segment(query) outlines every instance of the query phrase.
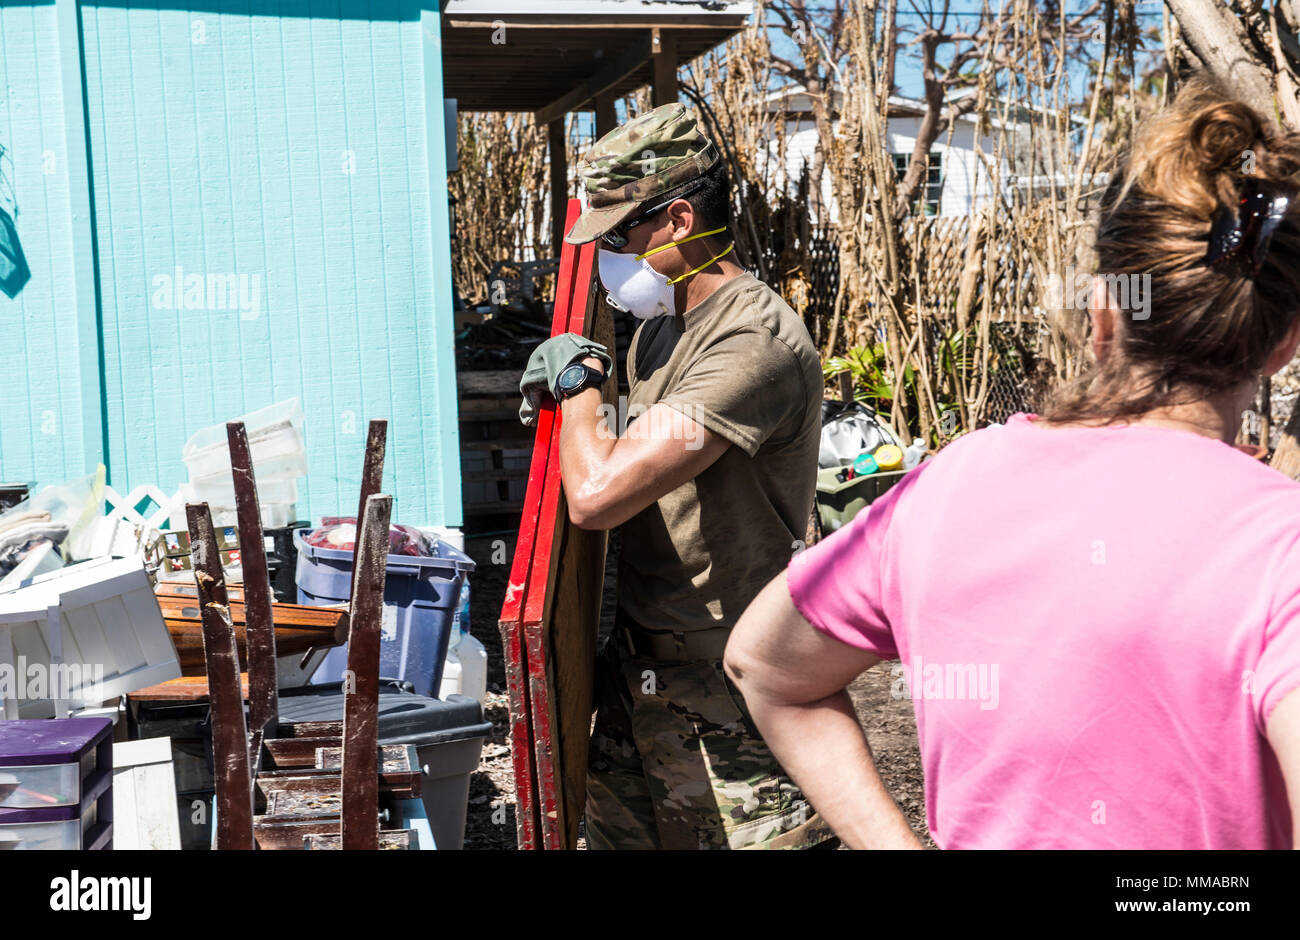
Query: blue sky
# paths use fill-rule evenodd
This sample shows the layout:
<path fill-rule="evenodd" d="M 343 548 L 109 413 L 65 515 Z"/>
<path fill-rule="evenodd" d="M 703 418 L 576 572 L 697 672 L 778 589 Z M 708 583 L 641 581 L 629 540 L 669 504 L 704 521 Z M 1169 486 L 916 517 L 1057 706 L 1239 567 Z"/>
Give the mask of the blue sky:
<path fill-rule="evenodd" d="M 920 97 L 924 89 L 918 51 L 903 49 L 900 53 L 896 66 L 896 84 L 900 93 L 908 97 Z M 949 21 L 951 28 L 970 31 L 978 27 L 981 14 L 981 3 L 977 0 L 952 0 L 949 6 Z M 932 9 L 941 10 L 943 4 L 935 0 L 900 0 L 898 13 L 900 32 L 910 27 L 915 30 L 925 22 L 924 12 Z M 1160 28 L 1162 0 L 1138 0 L 1137 11 L 1140 26 L 1144 31 L 1150 28 Z M 773 28 L 770 33 L 774 53 L 783 57 L 797 59 L 798 55 L 793 40 L 778 28 Z M 1078 0 L 1066 0 L 1066 14 L 1076 14 L 1088 8 L 1091 4 Z M 1077 67 L 1072 71 L 1072 86 L 1083 89 L 1087 75 L 1084 69 Z M 1092 53 L 1093 58 L 1100 58 L 1102 46 L 1098 41 Z M 769 24 L 780 23 L 780 19 L 769 12 L 768 17 Z M 990 6 L 995 15 L 999 7 L 999 3 L 991 0 Z M 829 3 L 813 0 L 810 6 L 827 6 Z M 915 36 L 914 32 L 902 36 L 904 41 Z M 945 61 L 942 48 L 940 62 Z"/>
<path fill-rule="evenodd" d="M 919 52 L 903 48 L 897 61 L 895 81 L 899 93 L 908 97 L 921 97 L 923 89 Z M 919 27 L 925 20 L 920 11 L 942 8 L 935 0 L 899 0 L 899 29 Z M 949 19 L 965 30 L 974 29 L 978 24 L 981 9 L 979 0 L 951 0 Z M 781 21 L 769 12 L 768 21 L 774 54 L 797 61 L 798 54 L 794 41 L 777 26 Z M 1159 29 L 1163 0 L 1137 0 L 1137 13 L 1141 30 Z M 1090 91 L 1089 77 L 1083 64 L 1071 67 L 1070 81 L 1074 99 L 1079 100 Z M 595 118 L 589 111 L 576 114 L 578 134 L 591 139 Z M 1067 13 L 1076 14 L 1091 5 L 1085 0 L 1065 0 Z M 1103 44 L 1099 41 L 1090 45 L 1092 59 L 1100 59 Z M 1159 45 L 1153 44 L 1146 50 L 1149 55 L 1160 55 Z M 825 5 L 830 0 L 810 0 L 810 6 Z M 626 119 L 620 101 L 618 112 L 620 120 Z M 998 5 L 991 0 L 992 9 L 996 12 Z M 941 48 L 940 61 L 944 61 L 945 55 Z M 915 32 L 903 36 L 905 42 Z M 1142 65 L 1139 58 L 1139 72 Z"/>

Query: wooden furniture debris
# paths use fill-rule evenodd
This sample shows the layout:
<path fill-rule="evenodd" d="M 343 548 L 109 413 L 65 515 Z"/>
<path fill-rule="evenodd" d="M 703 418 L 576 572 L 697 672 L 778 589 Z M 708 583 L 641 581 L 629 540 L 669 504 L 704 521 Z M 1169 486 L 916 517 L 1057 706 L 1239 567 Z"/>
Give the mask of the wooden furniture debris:
<path fill-rule="evenodd" d="M 334 647 L 346 642 L 348 625 L 347 610 L 276 602 L 272 607 L 277 659 L 291 657 L 297 662 L 309 651 Z M 183 677 L 202 677 L 205 673 L 203 654 L 201 620 L 197 599 L 197 589 L 192 583 L 158 582 L 155 592 L 178 657 Z M 241 661 L 246 663 L 246 609 L 243 586 L 227 586 L 231 617 Z"/>
<path fill-rule="evenodd" d="M 188 506 L 205 649 L 211 707 L 217 809 L 214 840 L 215 848 L 320 849 L 417 848 L 413 830 L 380 830 L 379 798 L 412 799 L 420 796 L 421 771 L 414 746 L 379 747 L 377 723 L 381 619 L 392 497 L 376 493 L 381 484 L 387 422 L 372 422 L 366 450 L 348 621 L 349 669 L 343 721 L 280 723 L 275 674 L 277 649 L 270 589 L 264 554 L 254 551 L 243 554 L 248 673 L 248 729 L 244 727 L 234 629 L 220 565 L 212 565 L 217 553 L 208 551 L 211 523 L 205 504 Z M 238 518 L 247 543 L 263 544 L 253 473 L 241 424 L 228 425 Z"/>
<path fill-rule="evenodd" d="M 252 824 L 253 812 L 249 742 L 240 685 L 240 668 L 223 569 L 207 504 L 188 504 L 186 509 L 201 616 L 212 725 L 216 803 L 213 847 L 218 850 L 250 850 L 254 848 Z"/>
<path fill-rule="evenodd" d="M 516 778 L 517 837 L 522 849 L 575 848 L 585 803 L 587 755 L 591 720 L 595 649 L 604 576 L 607 533 L 579 529 L 570 525 L 559 470 L 560 409 L 550 400 L 540 407 L 521 525 L 500 622 L 505 656 L 511 719 L 511 740 Z M 558 279 L 552 335 L 574 331 L 614 348 L 614 329 L 608 306 L 598 302 L 594 288 L 596 250 L 594 245 L 565 246 Z M 617 377 L 612 375 L 602 388 L 606 405 L 617 397 Z M 581 211 L 577 199 L 569 202 L 566 232 Z"/>
<path fill-rule="evenodd" d="M 0 683 L 0 702 L 6 719 L 66 717 L 70 710 L 94 708 L 125 693 L 182 675 L 180 665 L 144 567 L 138 559 L 94 559 L 39 576 L 28 586 L 0 595 L 0 665 L 12 675 L 25 675 L 25 663 L 48 667 L 51 687 L 43 689 L 25 683 Z"/>
<path fill-rule="evenodd" d="M 181 844 L 171 743 L 170 738 L 162 737 L 115 743 L 112 747 L 114 818 L 114 850 L 180 850 Z"/>

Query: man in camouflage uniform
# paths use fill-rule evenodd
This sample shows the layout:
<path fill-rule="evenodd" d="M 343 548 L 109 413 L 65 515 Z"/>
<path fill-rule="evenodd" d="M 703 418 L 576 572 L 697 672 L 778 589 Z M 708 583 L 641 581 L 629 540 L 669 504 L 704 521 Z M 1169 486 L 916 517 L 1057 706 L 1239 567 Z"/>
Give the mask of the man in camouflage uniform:
<path fill-rule="evenodd" d="M 720 664 L 729 632 L 749 602 L 800 547 L 815 488 L 822 382 L 819 360 L 801 320 L 774 292 L 736 264 L 729 235 L 730 184 L 719 151 L 683 106 L 670 103 L 638 118 L 598 140 L 579 167 L 585 207 L 566 240 L 579 244 L 601 238 L 599 268 L 610 301 L 641 321 L 627 356 L 629 425 L 620 437 L 608 432 L 599 413 L 607 350 L 572 333 L 546 340 L 533 355 L 521 386 L 527 397 L 549 389 L 561 403 L 560 463 L 571 520 L 585 528 L 622 528 L 616 631 L 597 657 L 595 726 L 589 767 L 586 836 L 591 848 L 799 848 L 834 844 L 832 834 L 767 749 Z"/>

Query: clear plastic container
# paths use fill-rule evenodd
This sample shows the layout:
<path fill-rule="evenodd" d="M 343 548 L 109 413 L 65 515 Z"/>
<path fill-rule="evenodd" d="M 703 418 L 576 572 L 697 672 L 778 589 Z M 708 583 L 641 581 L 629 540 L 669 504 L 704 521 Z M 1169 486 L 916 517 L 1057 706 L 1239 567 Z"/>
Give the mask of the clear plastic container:
<path fill-rule="evenodd" d="M 294 480 L 307 474 L 307 459 L 305 453 L 299 452 L 254 462 L 255 477 L 260 488 L 264 482 L 282 480 Z M 199 485 L 209 485 L 223 482 L 229 486 L 232 476 L 228 460 L 223 470 L 202 476 L 191 476 L 190 482 Z"/>
<path fill-rule="evenodd" d="M 186 490 L 194 502 L 206 502 L 214 506 L 231 507 L 235 505 L 235 497 L 232 477 L 228 475 L 224 478 L 212 478 L 202 481 L 191 481 Z M 259 505 L 279 503 L 291 504 L 296 503 L 298 496 L 297 483 L 295 479 L 278 479 L 264 480 L 255 473 Z"/>
<path fill-rule="evenodd" d="M 75 763 L 49 765 L 0 767 L 0 808 L 43 808 L 76 805 L 80 802 L 81 766 Z M 14 787 L 6 778 L 13 778 Z"/>
<path fill-rule="evenodd" d="M 271 462 L 280 461 L 288 464 L 278 472 L 287 475 L 300 462 L 305 473 L 305 449 L 302 436 L 304 418 L 299 399 L 293 398 L 255 411 L 241 417 L 248 435 L 251 456 L 255 469 L 267 463 L 267 479 L 272 478 Z M 183 447 L 182 456 L 192 480 L 230 474 L 230 464 L 226 424 L 222 423 L 202 429 L 191 437 Z"/>
<path fill-rule="evenodd" d="M 259 480 L 259 505 L 263 528 L 279 528 L 297 519 L 296 503 L 271 502 L 260 497 L 261 485 Z M 187 531 L 188 524 L 185 509 L 186 502 L 204 501 L 195 499 L 190 484 L 182 484 L 179 492 L 180 496 L 175 504 L 170 517 L 171 531 Z M 208 503 L 214 527 L 234 526 L 238 524 L 236 510 L 231 499 L 231 505 Z"/>

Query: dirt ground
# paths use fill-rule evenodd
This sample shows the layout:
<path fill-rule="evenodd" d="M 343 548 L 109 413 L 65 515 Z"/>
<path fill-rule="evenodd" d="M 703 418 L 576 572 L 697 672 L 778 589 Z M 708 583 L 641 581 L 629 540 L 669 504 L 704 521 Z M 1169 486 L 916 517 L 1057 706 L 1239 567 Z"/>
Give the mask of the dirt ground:
<path fill-rule="evenodd" d="M 509 571 L 509 554 L 514 549 L 515 533 L 510 530 L 468 536 L 465 547 L 478 566 L 471 578 L 471 633 L 485 646 L 488 656 L 488 690 L 484 705 L 485 718 L 493 723 L 493 732 L 484 745 L 479 767 L 470 779 L 470 791 L 464 848 L 469 849 L 515 849 L 514 785 L 508 733 L 508 709 L 500 635 L 497 623 Z M 849 690 L 883 781 L 906 816 L 914 832 L 932 848 L 925 820 L 922 773 L 911 701 L 894 699 L 890 693 L 891 681 L 887 664 L 882 663 L 857 678 Z"/>

